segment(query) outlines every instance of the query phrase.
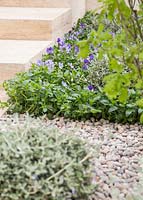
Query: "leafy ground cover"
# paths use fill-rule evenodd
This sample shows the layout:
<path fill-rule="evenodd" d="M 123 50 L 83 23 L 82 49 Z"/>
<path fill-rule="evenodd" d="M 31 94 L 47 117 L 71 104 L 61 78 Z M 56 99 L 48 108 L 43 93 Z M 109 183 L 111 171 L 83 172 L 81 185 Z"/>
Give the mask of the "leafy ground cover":
<path fill-rule="evenodd" d="M 92 185 L 92 175 L 91 158 L 93 154 L 92 151 L 87 150 L 87 145 L 79 138 L 74 136 L 71 132 L 63 134 L 57 129 L 53 127 L 47 127 L 45 123 L 38 119 L 36 120 L 26 117 L 23 122 L 14 117 L 12 120 L 0 121 L 0 150 L 1 154 L 0 175 L 0 200 L 26 200 L 24 199 L 32 200 L 42 200 L 46 199 L 53 200 L 71 200 L 88 199 L 89 194 L 96 188 L 96 184 Z"/>
<path fill-rule="evenodd" d="M 114 122 L 131 123 L 139 122 L 140 115 L 142 112 L 142 108 L 139 108 L 136 103 L 140 96 L 140 92 L 137 92 L 132 86 L 128 91 L 128 97 L 125 102 L 117 98 L 110 98 L 107 91 L 104 88 L 104 77 L 108 74 L 108 83 L 110 83 L 110 77 L 113 82 L 109 60 L 107 58 L 107 52 L 102 50 L 103 45 L 107 42 L 104 41 L 112 41 L 113 37 L 121 32 L 122 27 L 113 20 L 109 20 L 106 14 L 102 15 L 102 27 L 100 26 L 101 22 L 101 15 L 96 14 L 93 12 L 88 12 L 82 19 L 81 18 L 69 33 L 65 34 L 64 38 L 58 38 L 57 43 L 53 47 L 49 47 L 43 57 L 34 64 L 32 64 L 31 69 L 27 72 L 19 74 L 12 80 L 10 80 L 4 83 L 5 90 L 6 90 L 9 97 L 8 103 L 10 107 L 9 111 L 14 112 L 23 113 L 27 112 L 34 116 L 38 116 L 46 114 L 49 118 L 53 118 L 56 116 L 62 116 L 74 119 L 84 120 L 93 117 L 96 119 L 104 118 Z M 111 89 L 115 89 L 118 85 L 112 82 L 109 85 Z M 96 40 L 95 32 L 102 37 Z M 82 50 L 82 55 L 79 50 L 78 44 L 79 45 Z M 96 41 L 96 45 L 92 44 L 93 39 Z M 121 92 L 125 94 L 125 89 Z M 85 56 L 81 59 L 81 55 Z M 101 32 L 105 33 L 102 36 Z M 100 52 L 102 52 L 102 57 L 100 53 Z M 114 61 L 112 64 L 116 64 Z"/>

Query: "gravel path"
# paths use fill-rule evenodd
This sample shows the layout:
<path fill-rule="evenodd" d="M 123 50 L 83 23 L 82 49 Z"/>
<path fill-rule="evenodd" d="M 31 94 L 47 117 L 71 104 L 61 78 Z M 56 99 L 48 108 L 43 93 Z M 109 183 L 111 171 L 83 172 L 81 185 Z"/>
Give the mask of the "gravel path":
<path fill-rule="evenodd" d="M 138 184 L 139 180 L 139 173 L 141 170 L 140 160 L 143 158 L 143 127 L 137 124 L 133 125 L 121 125 L 112 123 L 102 120 L 99 122 L 94 122 L 89 121 L 83 122 L 78 122 L 66 121 L 62 118 L 51 121 L 47 121 L 47 125 L 55 125 L 63 131 L 66 132 L 74 130 L 75 134 L 79 136 L 88 142 L 91 146 L 95 144 L 97 149 L 98 149 L 96 157 L 94 161 L 95 170 L 94 172 L 95 176 L 93 180 L 94 181 L 99 184 L 98 190 L 91 199 L 96 200 L 122 200 L 129 199 L 130 195 L 135 189 Z M 142 200 L 138 198 L 137 200 Z"/>

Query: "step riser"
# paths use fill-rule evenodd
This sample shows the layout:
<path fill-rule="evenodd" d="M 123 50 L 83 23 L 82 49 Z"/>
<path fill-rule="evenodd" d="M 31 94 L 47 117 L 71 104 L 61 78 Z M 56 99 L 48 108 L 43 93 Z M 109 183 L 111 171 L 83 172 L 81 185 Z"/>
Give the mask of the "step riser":
<path fill-rule="evenodd" d="M 51 7 L 56 8 L 62 8 L 71 7 L 71 0 L 0 0 L 0 6 L 3 7 L 7 6 L 8 7 L 46 7 L 53 8 Z"/>
<path fill-rule="evenodd" d="M 0 29 L 0 39 L 4 39 L 9 40 L 7 39 L 13 40 L 11 39 L 22 40 L 54 40 L 58 37 L 60 37 L 66 32 L 70 30 L 72 25 L 71 15 L 71 11 L 69 9 L 69 11 L 63 14 L 56 19 L 51 21 L 52 20 L 16 20 L 13 19 L 9 20 L 1 19 L 0 22 L 0 27 L 2 27 L 2 29 Z"/>
<path fill-rule="evenodd" d="M 43 54 L 45 54 L 47 47 L 53 46 L 53 42 L 51 41 L 30 41 L 6 40 L 4 41 L 0 40 L 0 46 L 3 46 L 5 43 L 5 47 L 3 47 L 3 51 L 1 52 L 0 53 L 0 84 L 5 80 L 7 80 L 13 78 L 15 75 L 17 73 L 28 70 L 31 65 L 31 63 L 35 63 L 38 61 L 37 60 L 41 59 Z"/>
<path fill-rule="evenodd" d="M 71 8 L 72 10 L 72 22 L 75 23 L 79 17 L 80 19 L 84 14 L 86 10 L 86 4 L 87 4 L 89 3 L 87 2 L 91 0 L 0 0 L 0 7 L 28 7 L 47 8 Z M 94 0 L 95 2 L 98 0 Z"/>
<path fill-rule="evenodd" d="M 0 30 L 0 39 L 9 39 L 26 40 L 51 40 L 52 38 L 52 25 L 50 21 L 42 21 L 24 20 L 0 20 L 0 27 L 4 27 L 1 29 Z"/>

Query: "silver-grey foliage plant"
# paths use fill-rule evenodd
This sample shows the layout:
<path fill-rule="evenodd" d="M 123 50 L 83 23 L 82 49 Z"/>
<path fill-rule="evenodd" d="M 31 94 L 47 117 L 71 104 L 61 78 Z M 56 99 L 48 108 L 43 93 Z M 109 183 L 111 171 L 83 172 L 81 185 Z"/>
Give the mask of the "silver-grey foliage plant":
<path fill-rule="evenodd" d="M 34 120 L 26 117 L 25 122 L 13 121 L 0 122 L 0 200 L 63 200 L 88 199 L 88 194 L 92 191 L 91 180 L 91 171 L 90 162 L 91 154 L 87 151 L 84 142 L 70 134 L 66 134 L 60 133 L 57 129 L 48 127 L 39 120 Z"/>

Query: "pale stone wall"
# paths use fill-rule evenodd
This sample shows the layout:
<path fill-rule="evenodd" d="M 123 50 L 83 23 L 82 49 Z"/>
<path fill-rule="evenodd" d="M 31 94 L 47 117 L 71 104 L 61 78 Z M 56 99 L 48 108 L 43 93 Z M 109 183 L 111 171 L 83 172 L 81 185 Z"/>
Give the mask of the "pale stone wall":
<path fill-rule="evenodd" d="M 86 9 L 86 0 L 72 0 L 71 3 L 72 11 L 72 15 L 73 23 L 77 21 L 77 19 L 83 17 L 84 13 L 85 15 Z"/>
<path fill-rule="evenodd" d="M 97 11 L 100 7 L 101 5 L 102 4 L 97 1 L 99 0 L 86 0 L 86 10 L 90 10 L 97 9 Z"/>

